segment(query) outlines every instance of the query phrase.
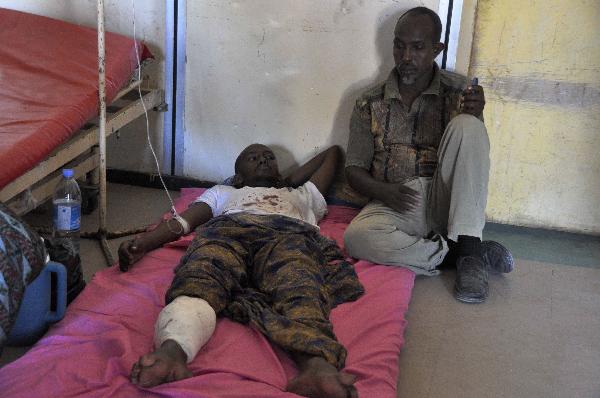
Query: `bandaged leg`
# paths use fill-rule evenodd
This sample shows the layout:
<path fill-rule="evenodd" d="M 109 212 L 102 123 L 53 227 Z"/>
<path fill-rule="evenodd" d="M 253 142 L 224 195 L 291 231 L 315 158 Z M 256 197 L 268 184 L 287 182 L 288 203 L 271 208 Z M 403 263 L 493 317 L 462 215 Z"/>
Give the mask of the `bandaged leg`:
<path fill-rule="evenodd" d="M 187 356 L 187 363 L 190 363 L 195 357 L 199 351 L 208 341 L 214 332 L 216 324 L 216 314 L 212 307 L 204 300 L 199 298 L 186 296 L 179 296 L 164 308 L 160 313 L 155 326 L 154 342 L 157 349 L 167 340 L 172 340 L 178 343 Z"/>

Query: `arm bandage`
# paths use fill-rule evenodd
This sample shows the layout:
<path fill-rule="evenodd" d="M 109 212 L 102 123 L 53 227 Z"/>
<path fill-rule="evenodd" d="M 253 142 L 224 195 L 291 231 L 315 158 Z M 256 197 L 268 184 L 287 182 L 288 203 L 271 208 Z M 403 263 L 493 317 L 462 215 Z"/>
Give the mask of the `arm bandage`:
<path fill-rule="evenodd" d="M 187 363 L 191 363 L 199 351 L 210 338 L 215 330 L 216 322 L 216 314 L 212 307 L 205 300 L 198 298 L 186 296 L 179 296 L 169 304 L 161 310 L 155 325 L 154 342 L 156 348 L 160 347 L 165 340 L 173 340 L 179 344 L 187 356 Z"/>
<path fill-rule="evenodd" d="M 173 219 L 177 220 L 181 226 L 182 228 L 182 235 L 185 235 L 189 233 L 190 231 L 190 226 L 188 222 L 182 217 L 178 214 L 174 214 Z"/>

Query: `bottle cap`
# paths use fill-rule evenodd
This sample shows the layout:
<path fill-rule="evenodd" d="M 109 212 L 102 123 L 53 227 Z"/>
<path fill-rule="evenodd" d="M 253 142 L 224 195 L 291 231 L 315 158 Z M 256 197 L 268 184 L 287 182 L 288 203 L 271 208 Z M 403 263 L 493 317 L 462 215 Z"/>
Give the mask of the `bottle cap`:
<path fill-rule="evenodd" d="M 62 171 L 63 177 L 68 178 L 72 178 L 74 176 L 74 172 L 73 169 L 63 169 L 63 173 Z"/>

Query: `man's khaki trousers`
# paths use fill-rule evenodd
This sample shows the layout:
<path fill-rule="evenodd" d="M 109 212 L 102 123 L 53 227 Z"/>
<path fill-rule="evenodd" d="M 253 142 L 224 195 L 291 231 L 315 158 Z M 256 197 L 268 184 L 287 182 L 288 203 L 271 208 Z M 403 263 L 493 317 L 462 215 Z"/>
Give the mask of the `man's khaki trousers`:
<path fill-rule="evenodd" d="M 438 165 L 433 178 L 419 177 L 406 182 L 407 186 L 419 192 L 420 198 L 418 205 L 408 213 L 400 214 L 379 201 L 374 200 L 367 204 L 347 228 L 344 236 L 346 249 L 352 257 L 369 260 L 376 263 L 401 266 L 411 269 L 418 274 L 433 275 L 438 274 L 437 267 L 443 260 L 448 251 L 447 239 L 457 242 L 458 235 L 467 235 L 481 238 L 484 225 L 490 162 L 489 157 L 489 140 L 485 124 L 472 115 L 460 114 L 450 121 L 442 138 L 438 151 Z"/>

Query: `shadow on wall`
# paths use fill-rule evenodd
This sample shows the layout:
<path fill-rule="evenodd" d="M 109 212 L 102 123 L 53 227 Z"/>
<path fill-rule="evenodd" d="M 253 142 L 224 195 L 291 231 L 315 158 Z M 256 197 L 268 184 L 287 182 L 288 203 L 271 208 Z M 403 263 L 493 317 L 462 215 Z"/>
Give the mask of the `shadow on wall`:
<path fill-rule="evenodd" d="M 367 90 L 375 87 L 385 81 L 394 66 L 393 53 L 393 33 L 398 18 L 411 7 L 399 9 L 395 7 L 390 7 L 382 12 L 375 22 L 378 26 L 375 44 L 380 67 L 372 76 L 353 83 L 346 89 L 342 95 L 333 119 L 330 142 L 338 144 L 342 147 L 344 154 L 348 140 L 350 118 L 357 99 Z M 300 165 L 291 151 L 281 145 L 270 145 L 280 163 L 280 173 L 285 176 Z M 345 181 L 343 170 L 345 159 L 341 159 L 337 169 L 336 181 Z M 347 54 L 351 63 L 352 58 L 361 54 Z"/>
<path fill-rule="evenodd" d="M 345 90 L 343 94 L 334 117 L 332 131 L 332 142 L 339 143 L 345 151 L 348 140 L 350 118 L 357 99 L 367 90 L 375 87 L 385 81 L 394 66 L 393 53 L 393 45 L 394 29 L 398 19 L 405 12 L 412 7 L 401 8 L 391 7 L 380 14 L 377 20 L 378 27 L 375 44 L 380 62 L 379 67 L 375 74 L 352 84 Z M 343 173 L 340 173 L 340 179 L 343 179 Z M 351 61 L 352 56 L 348 57 Z"/>

